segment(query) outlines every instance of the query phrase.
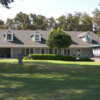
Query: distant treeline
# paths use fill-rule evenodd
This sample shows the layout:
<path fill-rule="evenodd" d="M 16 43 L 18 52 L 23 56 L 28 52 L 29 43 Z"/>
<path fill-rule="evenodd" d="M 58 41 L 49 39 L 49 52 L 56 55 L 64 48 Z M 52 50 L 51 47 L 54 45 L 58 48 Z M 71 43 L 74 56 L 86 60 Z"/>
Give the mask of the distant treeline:
<path fill-rule="evenodd" d="M 59 27 L 66 31 L 94 31 L 96 33 L 100 33 L 100 11 L 99 9 L 95 9 L 92 13 L 92 18 L 88 13 L 84 12 L 85 13 L 77 12 L 73 13 L 75 14 L 68 13 L 67 15 L 63 15 L 59 17 L 56 20 L 54 17 L 46 18 L 45 16 L 41 15 L 32 14 L 32 13 L 28 15 L 28 14 L 21 12 L 20 12 L 16 14 L 15 18 L 12 19 L 8 18 L 4 24 L 4 21 L 0 20 L 0 29 L 7 29 L 9 27 L 13 29 L 24 30 L 48 30 L 55 29 Z"/>

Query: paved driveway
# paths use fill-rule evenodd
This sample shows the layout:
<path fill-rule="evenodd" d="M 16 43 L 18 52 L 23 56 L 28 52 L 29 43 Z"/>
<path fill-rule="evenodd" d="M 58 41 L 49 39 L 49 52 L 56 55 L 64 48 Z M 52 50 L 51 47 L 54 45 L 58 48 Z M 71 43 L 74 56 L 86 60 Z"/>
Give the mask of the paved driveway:
<path fill-rule="evenodd" d="M 100 58 L 91 58 L 96 62 L 100 62 Z"/>

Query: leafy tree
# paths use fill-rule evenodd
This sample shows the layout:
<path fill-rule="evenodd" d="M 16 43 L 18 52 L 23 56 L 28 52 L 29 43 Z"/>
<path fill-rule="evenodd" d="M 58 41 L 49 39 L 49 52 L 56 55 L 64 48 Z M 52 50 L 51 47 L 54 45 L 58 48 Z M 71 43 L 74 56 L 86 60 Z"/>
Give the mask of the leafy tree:
<path fill-rule="evenodd" d="M 100 25 L 100 10 L 99 9 L 95 9 L 92 13 L 93 13 L 93 23 L 97 25 Z"/>
<path fill-rule="evenodd" d="M 5 25 L 0 25 L 0 29 L 5 29 Z"/>
<path fill-rule="evenodd" d="M 61 29 L 66 30 L 66 23 L 67 19 L 66 21 L 66 16 L 63 15 L 63 16 L 58 17 L 57 19 L 58 23 L 58 27 L 63 28 Z"/>
<path fill-rule="evenodd" d="M 95 9 L 92 13 L 93 13 L 93 22 L 94 30 L 95 32 L 100 34 L 100 10 L 99 9 Z"/>
<path fill-rule="evenodd" d="M 4 25 L 4 21 L 2 20 L 0 20 L 0 25 Z"/>
<path fill-rule="evenodd" d="M 93 27 L 92 22 L 92 18 L 86 13 L 84 13 L 80 19 L 80 25 L 81 31 L 92 31 L 92 25 Z"/>
<path fill-rule="evenodd" d="M 9 9 L 9 7 L 10 9 L 9 4 L 15 1 L 13 0 L 0 0 L 0 3 L 5 7 Z"/>
<path fill-rule="evenodd" d="M 47 18 L 46 17 L 42 15 L 30 14 L 29 17 L 31 24 L 31 29 L 33 27 L 34 30 L 46 30 L 47 28 Z"/>
<path fill-rule="evenodd" d="M 6 28 L 11 27 L 9 28 L 14 28 L 13 25 L 14 24 L 13 19 L 7 18 L 6 23 Z"/>
<path fill-rule="evenodd" d="M 2 20 L 0 20 L 0 29 L 4 29 L 5 28 L 4 21 Z"/>
<path fill-rule="evenodd" d="M 73 21 L 74 19 L 72 14 L 70 12 L 67 16 L 67 20 L 66 18 L 67 22 L 67 27 L 66 27 L 68 31 L 73 31 L 74 29 L 74 25 Z"/>
<path fill-rule="evenodd" d="M 29 28 L 30 24 L 29 16 L 25 13 L 21 12 L 20 12 L 18 13 L 17 14 L 15 18 L 14 17 L 14 22 L 19 22 L 20 24 L 18 27 L 20 26 L 20 28 L 25 29 L 25 30 Z"/>
<path fill-rule="evenodd" d="M 57 29 L 56 29 L 50 32 L 50 33 L 46 42 L 47 46 L 51 48 L 57 48 L 58 50 L 58 54 L 60 54 L 61 47 L 62 48 L 66 48 L 70 46 L 72 41 L 70 35 L 67 34 L 59 28 Z"/>
<path fill-rule="evenodd" d="M 82 16 L 82 13 L 80 12 L 75 12 L 74 16 L 73 14 L 73 18 L 74 30 L 72 31 L 80 31 L 81 30 L 80 27 L 80 20 Z"/>
<path fill-rule="evenodd" d="M 51 17 L 47 19 L 47 23 L 48 29 L 55 29 L 56 25 L 56 20 L 52 17 Z"/>
<path fill-rule="evenodd" d="M 41 15 L 37 15 L 37 20 L 36 25 L 37 29 L 44 30 L 48 29 L 47 28 L 47 22 L 46 17 Z"/>
<path fill-rule="evenodd" d="M 30 26 L 31 31 L 32 30 L 36 30 L 37 28 L 36 27 L 37 15 L 35 14 L 31 14 L 33 13 L 29 14 Z"/>

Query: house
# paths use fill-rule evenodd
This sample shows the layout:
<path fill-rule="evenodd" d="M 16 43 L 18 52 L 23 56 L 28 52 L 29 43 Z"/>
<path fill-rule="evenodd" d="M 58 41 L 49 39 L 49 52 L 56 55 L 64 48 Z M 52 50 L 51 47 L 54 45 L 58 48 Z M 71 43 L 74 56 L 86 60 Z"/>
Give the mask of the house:
<path fill-rule="evenodd" d="M 9 57 L 13 58 L 17 57 L 18 54 L 21 53 L 24 55 L 33 54 L 57 54 L 58 50 L 56 49 L 51 49 L 47 47 L 46 42 L 46 41 L 48 37 L 48 33 L 49 35 L 50 31 L 41 31 L 25 30 L 12 30 L 8 29 L 10 30 L 0 30 L 0 57 Z M 100 57 L 100 37 L 95 34 L 92 32 L 88 32 L 72 31 L 64 31 L 67 33 L 71 35 L 72 39 L 72 43 L 70 47 L 68 48 L 62 49 L 61 52 L 62 55 L 70 56 L 83 57 L 92 57 L 97 56 L 95 57 Z"/>

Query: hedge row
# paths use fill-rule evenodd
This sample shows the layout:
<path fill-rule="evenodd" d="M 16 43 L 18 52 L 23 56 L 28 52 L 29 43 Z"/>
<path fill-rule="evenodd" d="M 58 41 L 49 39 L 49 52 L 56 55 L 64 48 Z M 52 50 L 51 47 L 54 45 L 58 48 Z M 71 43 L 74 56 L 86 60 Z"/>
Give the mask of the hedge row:
<path fill-rule="evenodd" d="M 27 57 L 22 58 L 25 60 L 31 59 L 36 60 L 57 60 L 70 61 L 93 61 L 91 58 L 87 57 L 82 57 L 78 59 L 75 58 L 77 57 L 67 56 L 60 55 L 52 54 L 32 54 Z"/>
<path fill-rule="evenodd" d="M 30 56 L 29 54 L 29 59 L 38 60 L 57 60 L 70 61 L 76 61 L 76 57 L 68 56 L 59 55 L 53 54 L 31 54 Z M 27 61 L 27 58 L 26 59 Z"/>
<path fill-rule="evenodd" d="M 91 58 L 87 57 L 81 57 L 77 60 L 80 61 L 93 61 Z"/>

